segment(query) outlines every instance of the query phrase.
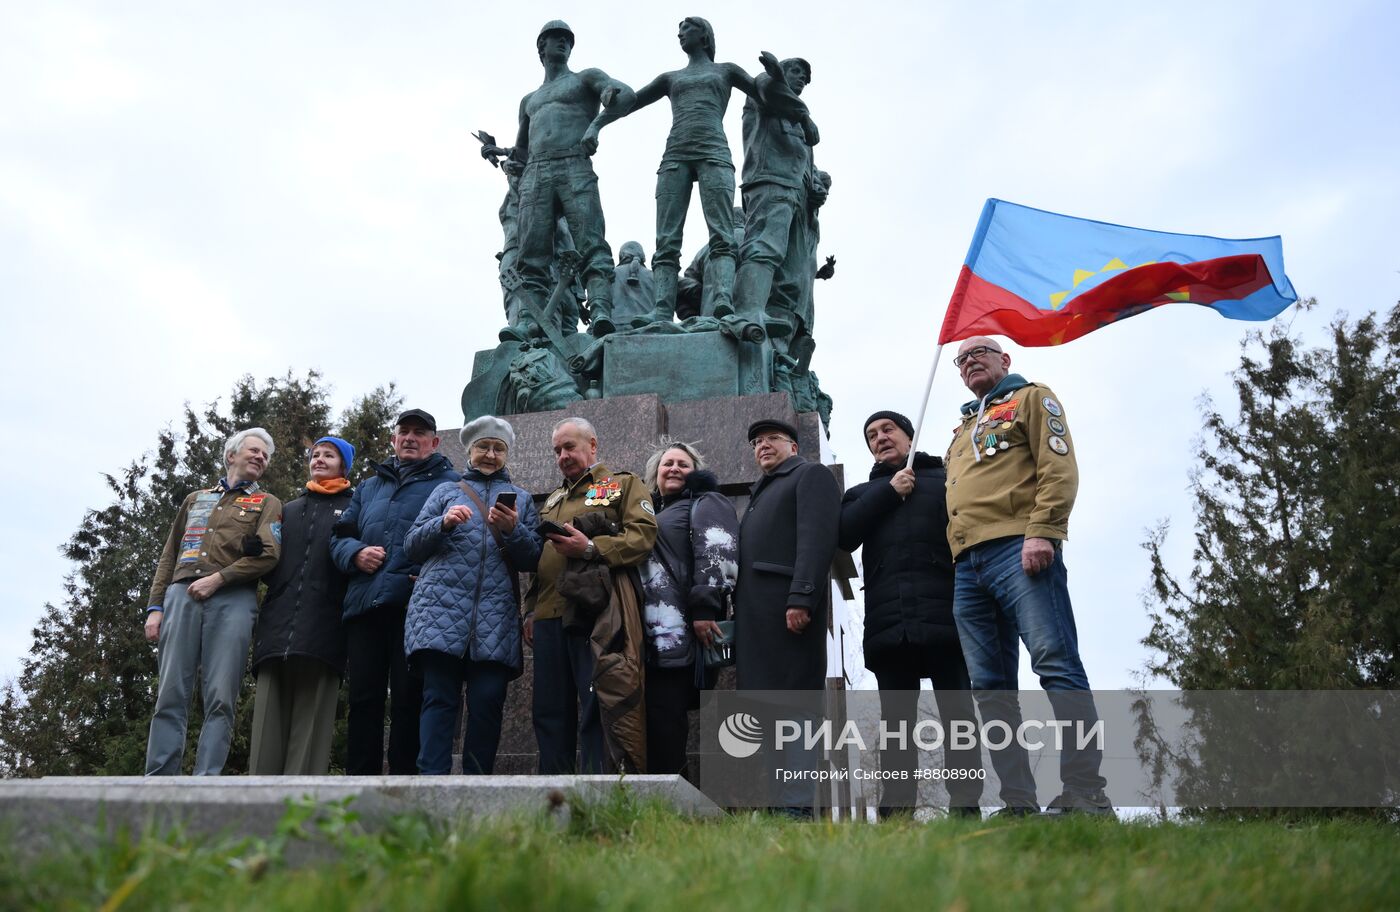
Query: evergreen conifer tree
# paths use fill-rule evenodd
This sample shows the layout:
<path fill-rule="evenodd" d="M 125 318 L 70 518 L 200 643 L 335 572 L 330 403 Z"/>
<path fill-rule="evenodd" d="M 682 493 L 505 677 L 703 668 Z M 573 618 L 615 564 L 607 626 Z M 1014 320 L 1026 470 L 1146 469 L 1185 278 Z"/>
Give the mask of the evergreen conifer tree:
<path fill-rule="evenodd" d="M 62 550 L 75 567 L 65 580 L 63 602 L 48 605 L 33 631 L 34 642 L 17 679 L 8 682 L 0 699 L 0 771 L 9 776 L 141 774 L 156 682 L 156 652 L 143 635 L 144 608 L 155 566 L 180 503 L 190 491 L 213 484 L 223 472 L 222 444 L 234 431 L 255 425 L 268 429 L 279 448 L 259 484 L 285 501 L 299 494 L 306 479 L 305 451 L 313 440 L 331 431 L 352 441 L 364 455 L 388 454 L 391 423 L 401 403 L 392 384 L 356 400 L 332 429 L 327 390 L 314 370 L 299 378 L 290 373 L 259 383 L 246 376 L 237 381 L 225 407 L 213 402 L 197 412 L 187 405 L 179 432 L 168 428 L 159 434 L 154 449 L 105 479 L 113 499 L 106 506 L 89 510 Z M 245 681 L 227 772 L 246 770 L 253 688 Z M 186 766 L 192 764 L 202 716 L 197 691 L 187 735 Z"/>

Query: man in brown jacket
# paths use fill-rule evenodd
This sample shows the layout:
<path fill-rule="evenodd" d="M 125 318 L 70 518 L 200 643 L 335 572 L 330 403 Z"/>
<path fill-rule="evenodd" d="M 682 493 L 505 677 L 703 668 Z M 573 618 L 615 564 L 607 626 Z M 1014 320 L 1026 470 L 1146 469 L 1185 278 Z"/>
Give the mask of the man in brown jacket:
<path fill-rule="evenodd" d="M 276 447 L 266 429 L 252 428 L 233 434 L 224 447 L 225 474 L 215 486 L 190 493 L 179 509 L 161 556 L 149 594 L 145 630 L 148 641 L 158 642 L 159 677 L 156 703 L 149 734 L 145 775 L 180 774 L 189 704 L 197 670 L 202 673 L 200 683 L 205 716 L 194 765 L 194 775 L 219 775 L 227 758 L 239 690 L 247 660 L 257 606 L 256 581 L 278 564 L 282 503 L 257 485 Z"/>
<path fill-rule="evenodd" d="M 575 768 L 575 753 L 581 742 L 581 766 L 584 773 L 603 772 L 603 735 L 598 703 L 593 688 L 594 660 L 589 631 L 566 630 L 563 619 L 565 600 L 556 588 L 571 559 L 598 560 L 615 569 L 639 565 L 649 557 L 657 534 L 654 506 L 640 478 L 628 473 L 612 471 L 598 460 L 596 431 L 588 421 L 574 416 L 560 421 L 553 430 L 552 445 L 564 482 L 545 499 L 540 518 L 562 524 L 569 535 L 548 534 L 526 600 L 525 640 L 533 649 L 533 723 L 539 750 L 539 771 L 543 774 L 572 773 Z M 617 528 L 617 534 L 584 535 L 570 523 L 585 513 L 603 513 Z"/>
<path fill-rule="evenodd" d="M 1078 472 L 1064 409 L 1049 388 L 1009 372 L 1011 357 L 990 337 L 973 337 L 963 342 L 954 361 L 967 387 L 977 398 L 961 406 L 962 417 L 946 456 L 949 545 L 955 562 L 954 618 L 984 723 L 1000 719 L 1016 733 L 1022 720 L 1016 695 L 1020 637 L 1026 644 L 1033 668 L 1050 699 L 1057 719 L 1077 723 L 1066 731 L 1061 759 L 1062 794 L 1050 803 L 1051 812 L 1113 814 L 1100 773 L 1101 749 L 1078 748 L 1078 728 L 1088 733 L 1098 719 L 1081 659 L 1061 549 L 1078 486 Z M 1026 750 L 1015 742 L 991 753 L 1007 815 L 1036 814 L 1040 811 Z"/>

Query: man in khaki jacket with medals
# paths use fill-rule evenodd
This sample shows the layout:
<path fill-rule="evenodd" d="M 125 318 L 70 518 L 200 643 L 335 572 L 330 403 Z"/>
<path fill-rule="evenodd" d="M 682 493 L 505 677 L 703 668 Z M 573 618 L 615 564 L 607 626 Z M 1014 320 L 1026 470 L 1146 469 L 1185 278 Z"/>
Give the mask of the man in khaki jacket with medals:
<path fill-rule="evenodd" d="M 1016 732 L 1022 722 L 1016 693 L 1020 638 L 1025 642 L 1035 670 L 1059 720 L 1072 720 L 1088 732 L 1098 719 L 1079 652 L 1062 550 L 1078 485 L 1078 473 L 1065 410 L 1049 388 L 1009 372 L 1011 357 L 990 337 L 973 337 L 963 342 L 954 361 L 966 386 L 977 398 L 961 406 L 962 417 L 946 455 L 949 544 L 955 561 L 954 617 L 984 724 L 998 718 Z M 1099 770 L 1102 752 L 1092 747 L 1077 750 L 1076 726 L 1070 726 L 1061 755 L 1062 794 L 1051 803 L 1050 812 L 1113 814 Z M 1039 814 L 1040 810 L 1026 751 L 1015 743 L 990 753 L 1002 785 L 1003 813 L 1013 815 Z"/>
<path fill-rule="evenodd" d="M 658 531 L 652 501 L 641 479 L 628 473 L 612 471 L 598 460 L 596 431 L 588 421 L 574 416 L 560 421 L 553 430 L 552 445 L 564 482 L 545 499 L 540 518 L 563 525 L 569 535 L 547 534 L 537 570 L 526 597 L 525 639 L 533 648 L 533 723 L 539 750 L 539 773 L 560 774 L 575 772 L 575 749 L 581 747 L 581 773 L 603 772 L 603 733 L 597 700 L 592 688 L 595 665 L 588 632 L 564 629 L 565 599 L 556 588 L 571 559 L 600 560 L 612 569 L 639 565 L 648 558 Z M 570 524 L 585 513 L 603 513 L 617 526 L 618 534 L 585 535 Z"/>

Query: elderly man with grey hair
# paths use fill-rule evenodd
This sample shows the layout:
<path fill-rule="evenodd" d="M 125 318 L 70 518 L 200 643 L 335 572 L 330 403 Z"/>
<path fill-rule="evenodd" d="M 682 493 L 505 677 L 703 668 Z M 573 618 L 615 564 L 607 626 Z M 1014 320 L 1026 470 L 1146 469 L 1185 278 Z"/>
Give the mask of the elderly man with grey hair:
<path fill-rule="evenodd" d="M 597 433 L 584 418 L 568 417 L 554 426 L 551 444 L 564 481 L 546 497 L 540 518 L 558 524 L 565 534 L 546 534 L 537 569 L 526 597 L 525 639 L 533 648 L 533 723 L 539 751 L 539 773 L 548 774 L 573 773 L 576 769 L 576 750 L 580 748 L 582 772 L 602 773 L 604 764 L 604 733 L 594 681 L 595 662 L 590 639 L 595 618 L 580 610 L 566 612 L 568 600 L 558 587 L 571 561 L 600 563 L 610 570 L 640 565 L 649 557 L 658 533 L 654 506 L 642 480 L 633 474 L 611 470 L 599 460 Z M 578 527 L 594 530 L 591 537 Z M 565 625 L 568 613 L 573 625 Z"/>
<path fill-rule="evenodd" d="M 159 682 L 147 749 L 146 775 L 178 775 L 181 771 L 189 704 L 198 671 L 205 716 L 194 764 L 194 775 L 219 775 L 227 759 L 239 690 L 247 660 L 257 607 L 256 581 L 278 564 L 282 502 L 257 486 L 276 448 L 270 434 L 260 427 L 235 433 L 224 445 L 225 475 L 213 486 L 190 493 L 180 507 L 165 544 L 150 589 L 145 627 L 147 639 L 158 644 Z"/>

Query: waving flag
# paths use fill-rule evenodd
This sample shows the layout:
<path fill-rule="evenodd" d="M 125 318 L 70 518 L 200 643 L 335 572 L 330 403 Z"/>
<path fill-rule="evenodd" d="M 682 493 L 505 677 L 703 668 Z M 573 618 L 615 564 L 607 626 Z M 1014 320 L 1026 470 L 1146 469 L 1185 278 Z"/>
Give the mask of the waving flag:
<path fill-rule="evenodd" d="M 1269 320 L 1298 299 L 1284 271 L 1281 237 L 1236 240 L 1139 229 L 1052 213 L 990 198 L 985 205 L 938 338 L 940 344 L 982 334 L 1001 334 L 1024 346 L 1047 346 L 1065 343 L 1106 325 L 1165 304 L 1181 302 L 1206 306 L 1233 320 Z"/>

